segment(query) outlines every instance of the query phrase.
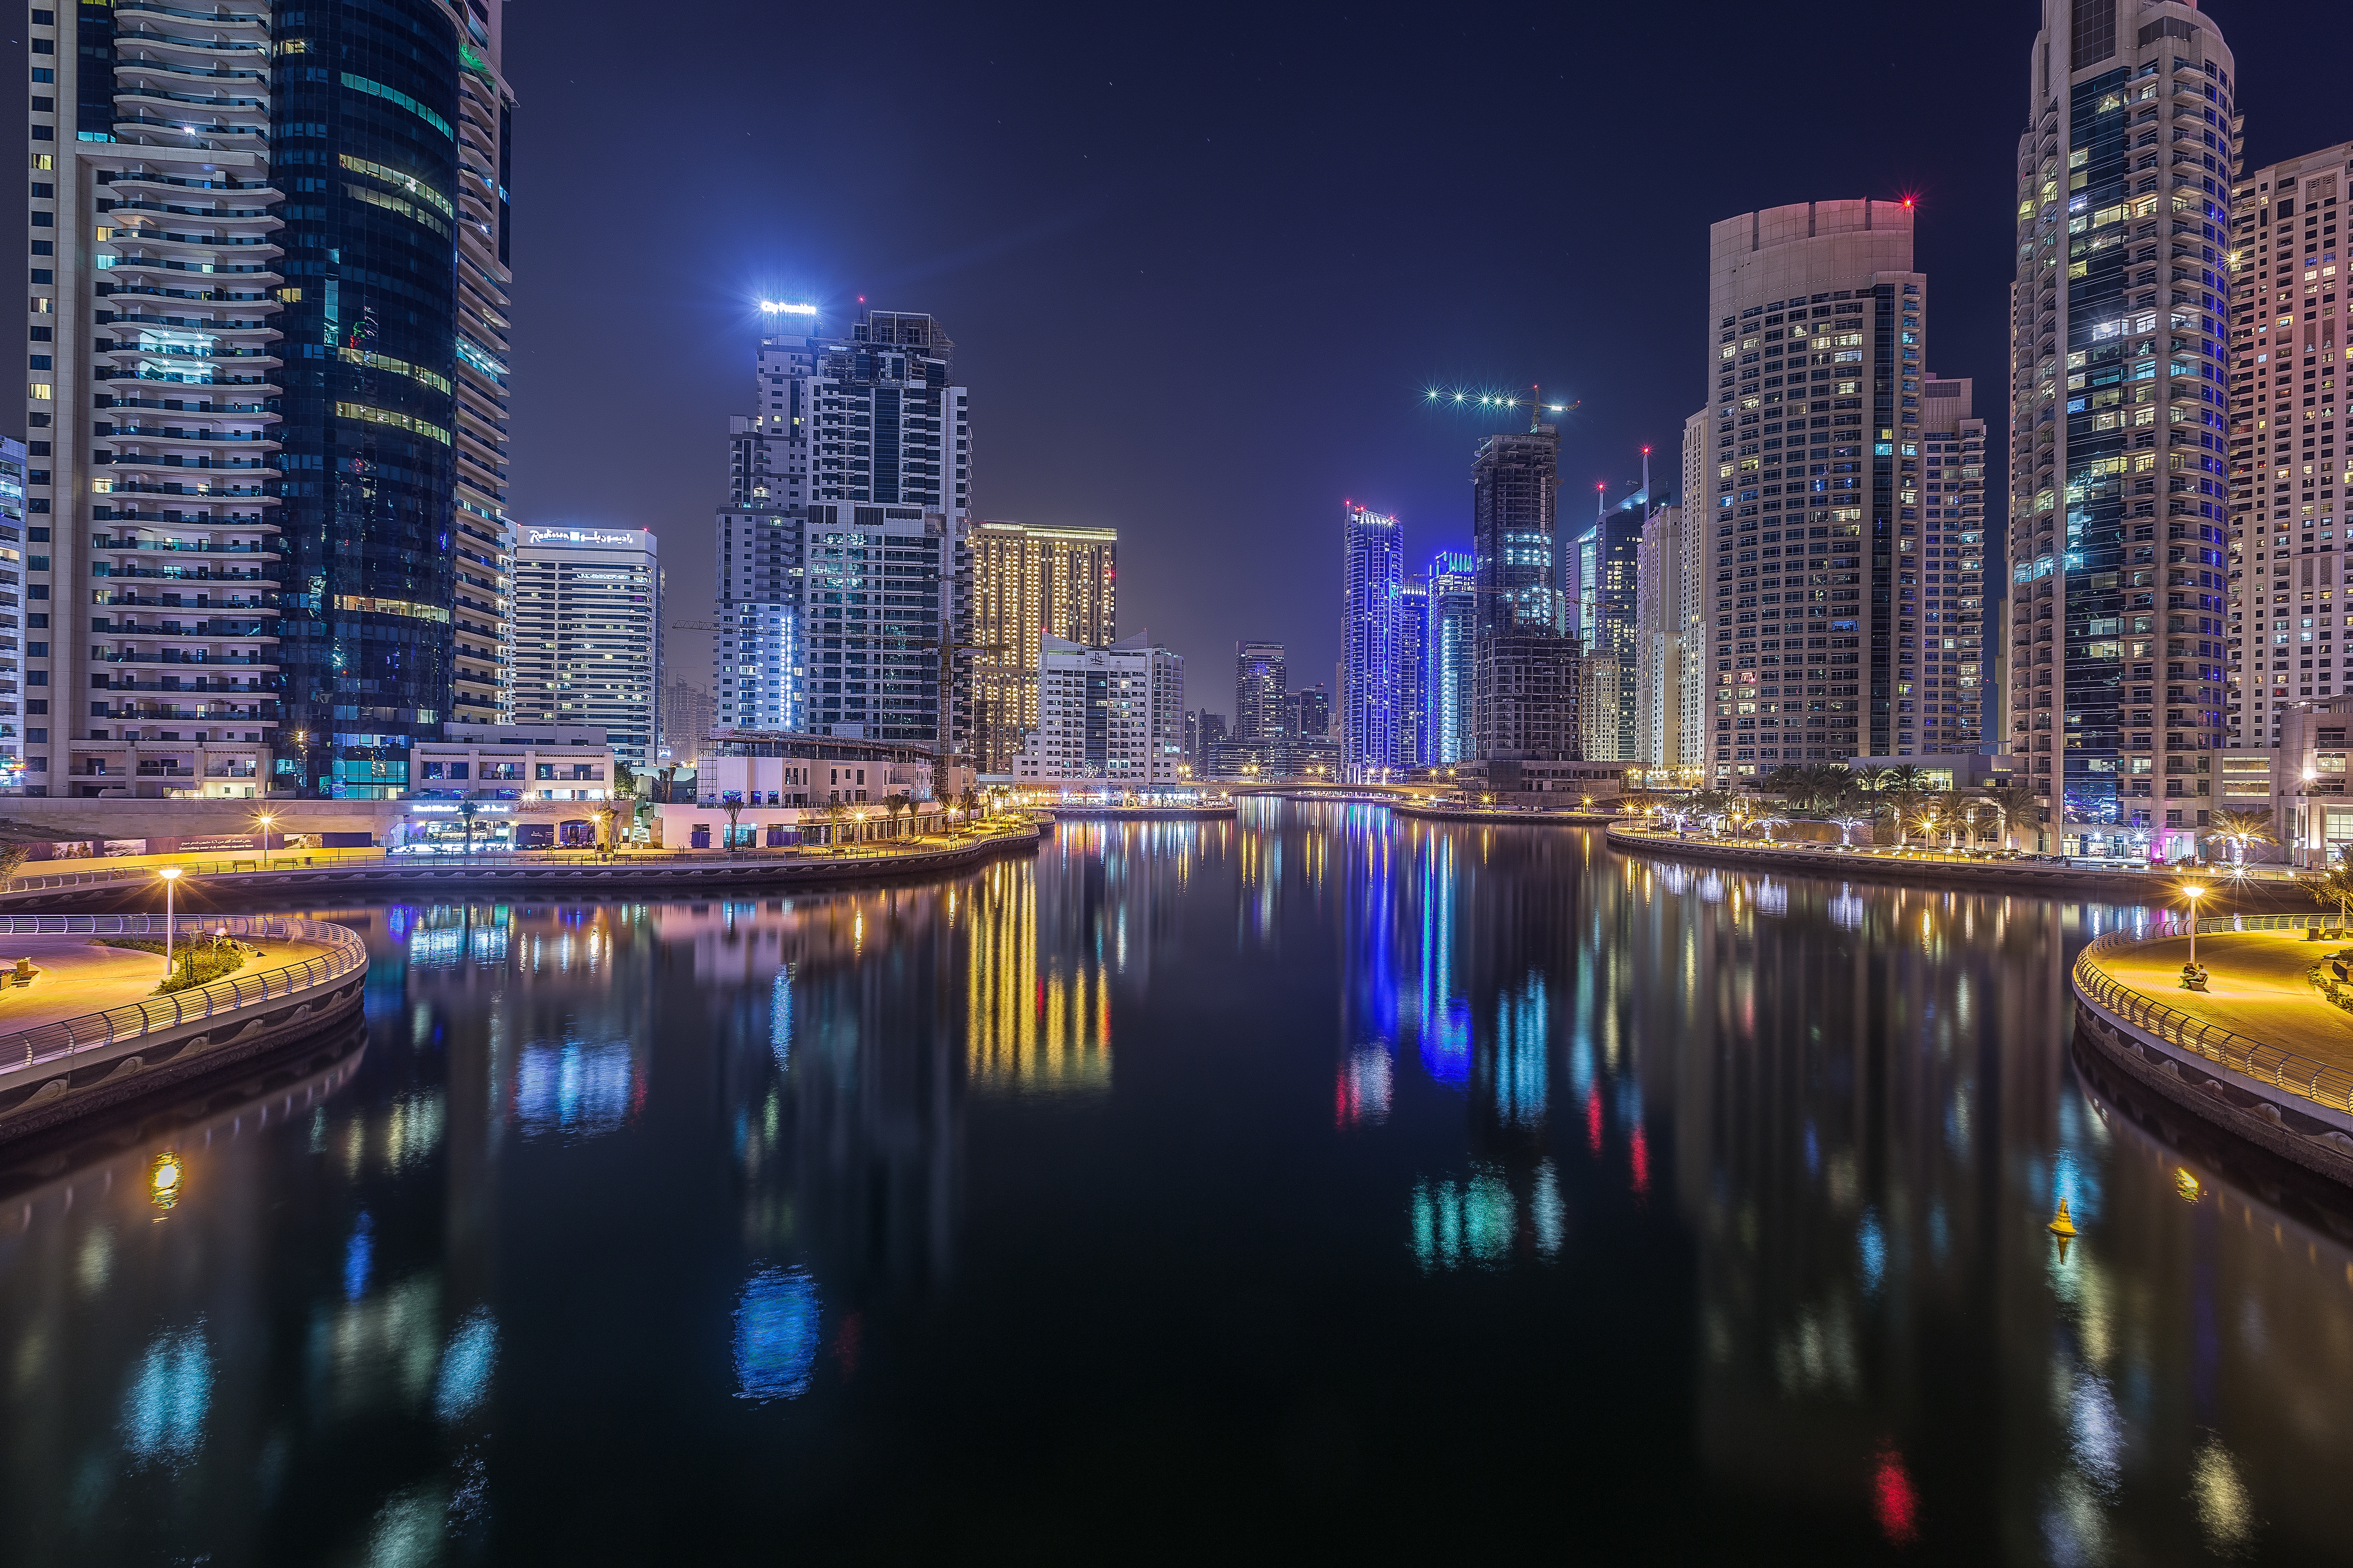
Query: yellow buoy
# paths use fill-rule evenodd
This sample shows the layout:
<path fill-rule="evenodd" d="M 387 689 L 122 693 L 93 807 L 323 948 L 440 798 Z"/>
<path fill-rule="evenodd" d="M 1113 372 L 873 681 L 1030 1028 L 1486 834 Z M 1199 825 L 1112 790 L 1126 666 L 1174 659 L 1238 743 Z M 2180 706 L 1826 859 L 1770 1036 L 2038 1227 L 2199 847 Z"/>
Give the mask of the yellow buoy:
<path fill-rule="evenodd" d="M 2071 1237 L 2077 1234 L 2076 1227 L 2072 1220 L 2067 1201 L 2063 1198 L 2059 1203 L 2057 1213 L 2047 1227 L 2052 1233 L 2063 1237 Z"/>

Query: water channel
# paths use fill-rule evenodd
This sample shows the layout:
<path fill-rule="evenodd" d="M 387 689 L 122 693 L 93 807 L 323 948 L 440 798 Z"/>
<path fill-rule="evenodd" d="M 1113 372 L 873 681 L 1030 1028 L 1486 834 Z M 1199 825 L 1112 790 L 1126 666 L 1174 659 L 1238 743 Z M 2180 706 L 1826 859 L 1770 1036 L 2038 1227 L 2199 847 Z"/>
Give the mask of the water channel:
<path fill-rule="evenodd" d="M 1412 824 L 1377 808 L 1258 802 L 1233 824 L 1067 824 L 1037 852 L 927 885 L 702 903 L 396 905 L 302 911 L 362 928 L 373 949 L 364 1041 L 62 1157 L 0 1163 L 0 1558 L 17 1564 L 776 1561 L 816 1551 L 1103 1560 L 1356 1547 L 1467 1552 L 1529 1542 L 1614 1562 L 2313 1563 L 2347 1555 L 2337 1488 L 2353 1451 L 2353 1202 L 2236 1156 L 2110 1089 L 2067 1048 L 2064 965 L 2082 941 L 2138 910 L 1750 876 L 1611 853 L 1595 834 Z M 2083 1231 L 2063 1255 L 2043 1225 L 2063 1196 Z"/>

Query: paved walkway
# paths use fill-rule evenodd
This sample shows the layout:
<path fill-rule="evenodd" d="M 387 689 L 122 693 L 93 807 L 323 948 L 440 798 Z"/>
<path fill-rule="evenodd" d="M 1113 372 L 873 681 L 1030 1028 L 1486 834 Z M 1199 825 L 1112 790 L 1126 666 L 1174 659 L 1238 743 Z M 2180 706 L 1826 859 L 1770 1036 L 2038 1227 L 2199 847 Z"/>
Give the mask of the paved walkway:
<path fill-rule="evenodd" d="M 17 958 L 30 956 L 42 972 L 27 988 L 0 983 L 0 1035 L 136 1003 L 150 996 L 165 973 L 163 954 L 103 946 L 86 935 L 0 935 L 0 975 L 12 969 Z M 263 958 L 249 958 L 238 975 L 251 975 L 328 952 L 321 943 L 269 941 L 262 943 Z"/>
<path fill-rule="evenodd" d="M 2157 1000 L 2249 1037 L 2353 1072 L 2353 1016 L 2328 1003 L 2305 977 L 2312 966 L 2353 945 L 2343 940 L 2308 942 L 2298 933 L 2229 932 L 2201 934 L 2197 940 L 2197 959 L 2210 973 L 2210 992 L 2201 994 L 2180 989 L 2180 971 L 2191 946 L 2187 937 L 2159 939 L 2101 955 L 2094 960 L 2111 977 Z"/>

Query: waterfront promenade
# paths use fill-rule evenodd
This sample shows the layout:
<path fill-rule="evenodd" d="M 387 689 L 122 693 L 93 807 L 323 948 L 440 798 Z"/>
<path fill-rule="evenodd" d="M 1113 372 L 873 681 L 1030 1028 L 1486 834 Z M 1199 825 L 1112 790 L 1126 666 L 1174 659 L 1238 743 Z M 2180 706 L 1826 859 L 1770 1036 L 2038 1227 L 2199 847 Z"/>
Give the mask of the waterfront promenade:
<path fill-rule="evenodd" d="M 541 889 L 589 897 L 604 891 L 691 896 L 702 889 L 831 885 L 932 875 L 1036 847 L 1046 821 L 1006 819 L 944 837 L 830 847 L 530 852 L 519 854 L 385 855 L 382 851 L 311 865 L 273 864 L 268 870 L 242 857 L 228 868 L 183 882 L 183 889 L 217 900 L 246 896 L 312 898 L 328 890 L 406 892 L 441 889 Z M 0 894 L 0 907 L 13 911 L 89 906 L 90 900 L 144 907 L 159 886 L 153 867 L 111 868 L 100 862 L 88 869 L 18 876 Z"/>
<path fill-rule="evenodd" d="M 2188 990 L 2181 981 L 2191 950 L 2189 934 L 2138 937 L 2118 931 L 2100 937 L 2078 952 L 2071 974 L 2079 1043 L 2176 1107 L 2306 1168 L 2353 1186 L 2353 1017 L 2335 1006 L 2314 982 L 2314 972 L 2333 976 L 2332 961 L 2352 937 L 2337 916 L 2298 915 L 2199 921 L 2196 959 L 2207 973 L 2206 991 Z"/>

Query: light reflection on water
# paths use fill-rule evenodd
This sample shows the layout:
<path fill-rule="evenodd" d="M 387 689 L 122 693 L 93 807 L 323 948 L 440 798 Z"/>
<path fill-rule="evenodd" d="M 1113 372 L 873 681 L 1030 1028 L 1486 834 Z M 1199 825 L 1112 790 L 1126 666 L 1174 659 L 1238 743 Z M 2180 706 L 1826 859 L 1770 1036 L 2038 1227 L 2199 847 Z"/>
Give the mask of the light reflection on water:
<path fill-rule="evenodd" d="M 947 1544 L 974 1510 L 1006 1524 L 1145 1515 L 1230 1531 L 1244 1513 L 1314 1520 L 1329 1544 L 1409 1496 L 1430 1516 L 1535 1530 L 1577 1507 L 1604 1555 L 1723 1559 L 1778 1545 L 1839 1561 L 1881 1544 L 1946 1560 L 2107 1563 L 2327 1556 L 2353 1396 L 2353 1203 L 2234 1165 L 2079 1074 L 2063 1049 L 2064 960 L 2094 930 L 2156 923 L 2143 912 L 1820 882 L 1617 857 L 1586 834 L 1431 827 L 1369 808 L 1255 804 L 1230 824 L 1088 824 L 947 884 L 694 903 L 408 907 L 344 911 L 375 943 L 364 1062 L 250 1089 L 108 1153 L 0 1173 L 0 1492 L 32 1561 L 399 1561 L 759 1553 L 784 1521 L 802 1543 Z M 2084 1232 L 2063 1256 L 2042 1226 L 2063 1198 Z M 165 1148 L 179 1172 L 168 1209 L 149 1190 Z M 1523 1455 L 1530 1484 L 1493 1484 Z"/>

